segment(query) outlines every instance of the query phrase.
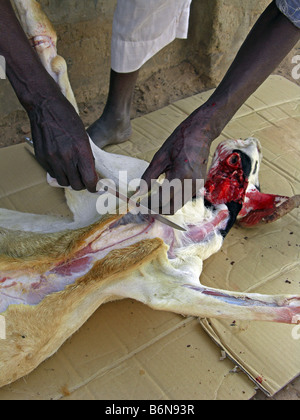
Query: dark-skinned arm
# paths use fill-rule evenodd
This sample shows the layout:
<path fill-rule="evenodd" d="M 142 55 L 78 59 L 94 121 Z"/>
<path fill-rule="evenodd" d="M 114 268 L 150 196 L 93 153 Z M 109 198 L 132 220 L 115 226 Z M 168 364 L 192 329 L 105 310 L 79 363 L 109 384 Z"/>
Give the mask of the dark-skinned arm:
<path fill-rule="evenodd" d="M 74 108 L 64 96 L 56 83 L 47 72 L 41 63 L 39 58 L 31 46 L 13 10 L 9 0 L 0 0 L 0 54 L 5 57 L 7 76 L 20 102 L 26 111 L 30 120 L 33 140 L 37 159 L 53 178 L 56 178 L 60 185 L 65 186 L 71 185 L 74 190 L 87 189 L 91 192 L 95 192 L 98 179 L 95 168 L 93 156 L 84 126 Z"/>
<path fill-rule="evenodd" d="M 208 101 L 187 118 L 171 135 L 154 157 L 143 178 L 151 189 L 151 182 L 165 172 L 168 180 L 179 179 L 192 179 L 196 185 L 195 179 L 204 179 L 206 175 L 208 157 L 212 142 L 219 136 L 224 128 L 243 104 L 267 78 L 271 74 L 300 39 L 300 30 L 286 17 L 281 13 L 273 0 L 258 20 L 240 49 L 235 59 L 222 81 Z M 173 207 L 173 199 L 171 199 L 171 214 L 179 209 Z M 163 207 L 159 210 L 164 213 Z"/>

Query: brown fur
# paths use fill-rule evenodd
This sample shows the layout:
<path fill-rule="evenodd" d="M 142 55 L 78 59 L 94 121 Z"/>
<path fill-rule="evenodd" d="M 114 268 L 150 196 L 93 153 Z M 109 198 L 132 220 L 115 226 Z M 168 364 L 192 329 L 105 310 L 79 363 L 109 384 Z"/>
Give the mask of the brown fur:
<path fill-rule="evenodd" d="M 0 229 L 0 271 L 11 270 L 27 270 L 40 273 L 45 271 L 50 268 L 53 264 L 58 265 L 60 260 L 65 261 L 71 259 L 74 254 L 88 244 L 89 238 L 93 238 L 94 235 L 101 235 L 101 232 L 110 224 L 119 218 L 115 216 L 109 216 L 90 226 L 72 231 L 67 231 L 49 234 L 41 234 L 29 232 L 12 231 L 5 229 Z"/>
<path fill-rule="evenodd" d="M 29 373 L 43 361 L 57 351 L 64 341 L 82 325 L 102 303 L 113 300 L 118 299 L 118 296 L 110 296 L 101 300 L 101 296 L 107 284 L 111 285 L 118 280 L 121 273 L 123 277 L 156 259 L 159 253 L 166 253 L 167 246 L 159 238 L 140 242 L 124 249 L 111 251 L 106 257 L 96 263 L 88 273 L 73 284 L 66 287 L 63 291 L 46 296 L 37 306 L 12 305 L 2 315 L 6 318 L 7 336 L 6 340 L 0 340 L 0 387 L 12 382 Z M 19 269 L 27 267 L 28 261 L 19 260 Z M 36 267 L 44 266 L 44 262 L 37 258 Z M 80 243 L 87 238 L 85 233 L 79 242 Z M 72 241 L 78 235 L 76 231 Z M 94 226 L 90 233 L 95 233 Z M 101 223 L 101 227 L 106 226 Z"/>

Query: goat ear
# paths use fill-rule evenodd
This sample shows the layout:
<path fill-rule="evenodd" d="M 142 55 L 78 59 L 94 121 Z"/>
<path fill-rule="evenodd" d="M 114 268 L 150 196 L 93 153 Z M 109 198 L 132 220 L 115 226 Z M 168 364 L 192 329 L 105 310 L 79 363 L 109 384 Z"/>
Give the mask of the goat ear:
<path fill-rule="evenodd" d="M 261 224 L 272 223 L 290 212 L 294 209 L 300 207 L 300 194 L 289 198 L 284 196 L 261 193 L 255 186 L 247 192 L 243 207 L 238 217 L 238 223 L 244 227 L 252 227 Z"/>

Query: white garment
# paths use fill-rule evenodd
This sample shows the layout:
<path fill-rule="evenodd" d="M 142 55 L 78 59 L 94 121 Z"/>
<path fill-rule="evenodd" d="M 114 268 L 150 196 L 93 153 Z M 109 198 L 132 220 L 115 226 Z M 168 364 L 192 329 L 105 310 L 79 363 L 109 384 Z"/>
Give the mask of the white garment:
<path fill-rule="evenodd" d="M 186 39 L 188 35 L 189 21 L 191 0 L 118 0 L 117 7 L 114 15 L 111 54 L 111 66 L 114 71 L 121 73 L 129 73 L 137 70 L 147 61 L 159 51 L 174 40 L 176 38 Z"/>

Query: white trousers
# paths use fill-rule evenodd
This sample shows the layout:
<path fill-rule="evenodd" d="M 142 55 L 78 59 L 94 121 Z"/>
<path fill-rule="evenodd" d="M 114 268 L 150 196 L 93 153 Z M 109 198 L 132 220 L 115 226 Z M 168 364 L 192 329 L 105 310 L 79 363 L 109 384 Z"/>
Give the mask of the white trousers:
<path fill-rule="evenodd" d="M 111 66 L 113 70 L 119 73 L 129 73 L 138 70 L 147 61 L 159 51 L 174 40 L 176 38 L 186 39 L 188 35 L 189 21 L 191 0 L 118 0 L 113 22 L 113 28 L 111 52 Z"/>

